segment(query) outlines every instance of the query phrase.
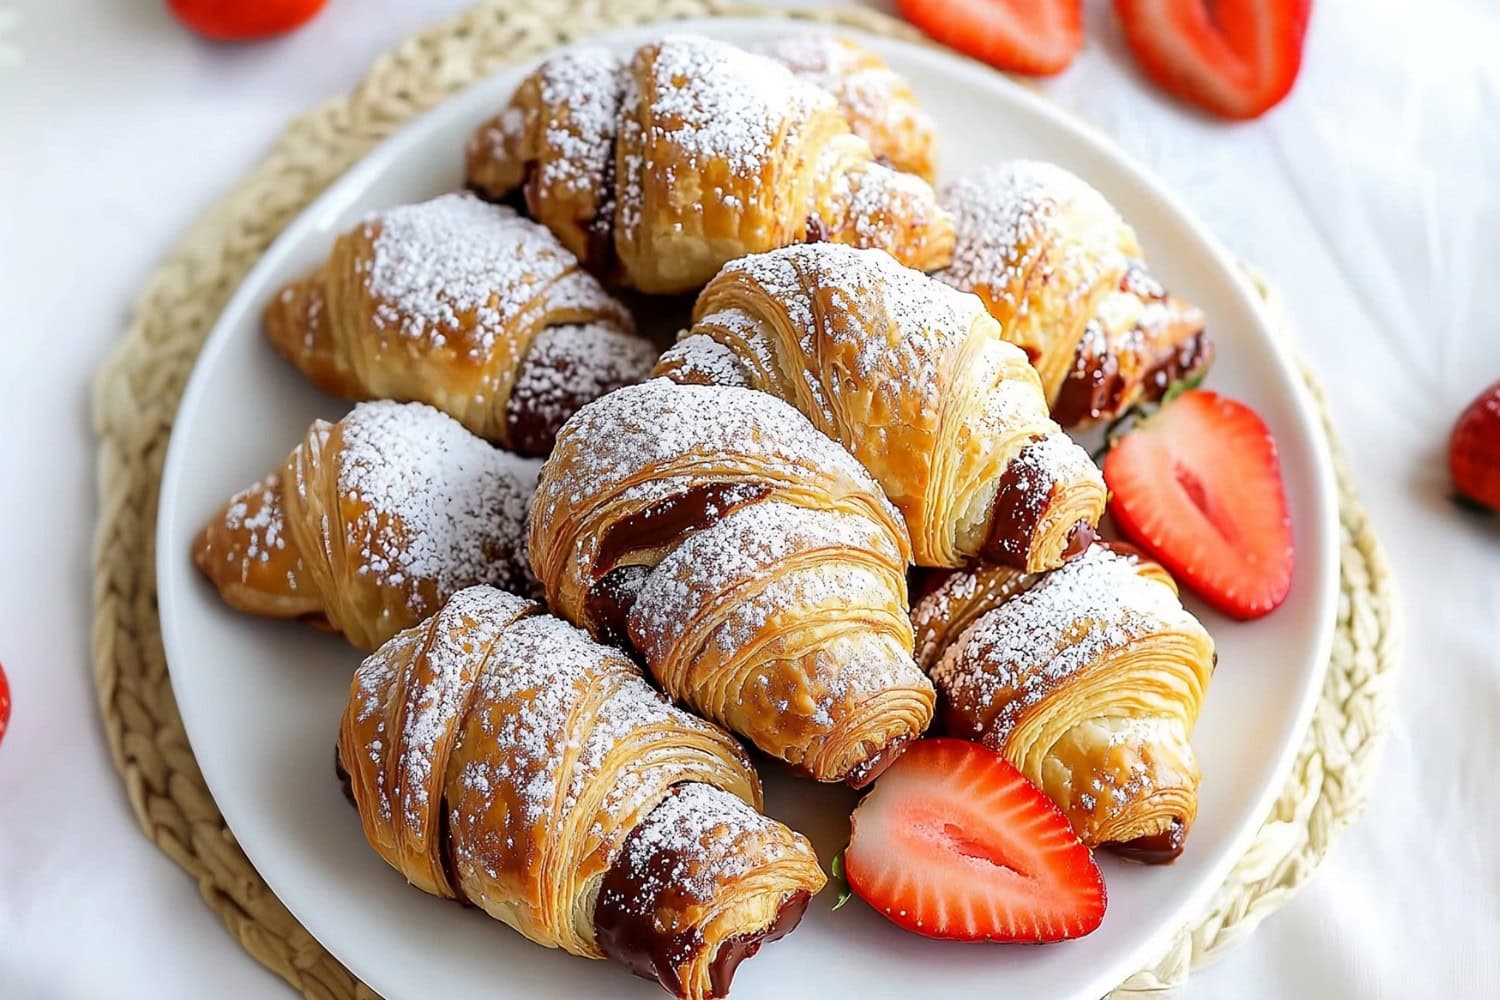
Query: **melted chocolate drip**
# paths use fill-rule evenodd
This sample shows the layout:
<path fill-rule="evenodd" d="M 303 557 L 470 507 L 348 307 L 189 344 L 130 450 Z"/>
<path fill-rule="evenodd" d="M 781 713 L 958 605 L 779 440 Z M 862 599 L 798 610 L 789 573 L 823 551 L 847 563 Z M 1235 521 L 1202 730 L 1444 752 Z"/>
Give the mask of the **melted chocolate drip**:
<path fill-rule="evenodd" d="M 631 553 L 661 548 L 688 534 L 711 526 L 733 510 L 769 496 L 772 489 L 761 484 L 716 482 L 701 485 L 668 497 L 612 524 L 600 540 L 598 551 L 598 566 L 613 567 Z"/>
<path fill-rule="evenodd" d="M 1024 570 L 1031 541 L 1050 501 L 1050 496 L 1038 497 L 1033 484 L 1035 478 L 1021 475 L 1021 470 L 1029 464 L 1023 461 L 1027 449 L 1041 442 L 1042 438 L 1037 436 L 1008 465 L 1001 477 L 990 511 L 988 535 L 980 553 L 995 562 Z"/>
<path fill-rule="evenodd" d="M 1114 413 L 1118 409 L 1126 391 L 1125 379 L 1120 374 L 1118 357 L 1107 352 L 1101 356 L 1085 354 L 1087 341 L 1080 343 L 1073 367 L 1062 383 L 1052 407 L 1052 417 L 1061 425 L 1066 427 Z"/>
<path fill-rule="evenodd" d="M 641 586 L 653 568 L 645 565 L 632 564 L 615 567 L 591 587 L 586 597 L 585 611 L 595 637 L 598 641 L 627 648 L 629 647 L 628 622 L 629 615 Z"/>
<path fill-rule="evenodd" d="M 807 216 L 803 243 L 816 243 L 827 242 L 830 237 L 830 231 L 820 216 L 815 213 Z"/>
<path fill-rule="evenodd" d="M 639 826 L 628 835 L 616 861 L 603 879 L 594 916 L 596 942 L 604 953 L 636 975 L 659 982 L 670 994 L 681 995 L 685 992 L 677 970 L 707 946 L 699 926 L 672 928 L 661 926 L 657 914 L 678 908 L 685 890 L 674 882 L 673 872 L 680 870 L 683 858 L 680 852 L 664 845 L 650 854 L 643 865 L 632 863 L 634 842 L 639 833 Z M 776 918 L 764 929 L 722 941 L 710 964 L 710 982 L 714 997 L 726 997 L 738 964 L 755 954 L 764 943 L 782 938 L 799 923 L 811 896 L 805 891 L 798 891 L 783 900 Z M 725 844 L 724 850 L 733 850 L 733 844 Z"/>
<path fill-rule="evenodd" d="M 1085 520 L 1080 520 L 1074 525 L 1066 539 L 1066 543 L 1061 555 L 1063 562 L 1070 561 L 1084 554 L 1090 547 L 1096 539 L 1096 532 L 1093 526 Z"/>
<path fill-rule="evenodd" d="M 1169 828 L 1164 832 L 1121 842 L 1113 842 L 1102 845 L 1126 860 L 1152 865 L 1169 864 L 1176 860 L 1182 853 L 1188 829 L 1180 818 L 1174 817 Z"/>

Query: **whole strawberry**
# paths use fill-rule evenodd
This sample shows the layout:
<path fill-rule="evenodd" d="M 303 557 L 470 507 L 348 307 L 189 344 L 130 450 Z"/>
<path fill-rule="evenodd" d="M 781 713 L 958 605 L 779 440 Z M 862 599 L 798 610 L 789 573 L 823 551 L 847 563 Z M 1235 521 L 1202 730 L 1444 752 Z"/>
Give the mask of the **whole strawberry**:
<path fill-rule="evenodd" d="M 1455 425 L 1450 444 L 1449 461 L 1454 487 L 1460 497 L 1491 511 L 1500 511 L 1500 381 L 1490 386 L 1467 407 Z"/>

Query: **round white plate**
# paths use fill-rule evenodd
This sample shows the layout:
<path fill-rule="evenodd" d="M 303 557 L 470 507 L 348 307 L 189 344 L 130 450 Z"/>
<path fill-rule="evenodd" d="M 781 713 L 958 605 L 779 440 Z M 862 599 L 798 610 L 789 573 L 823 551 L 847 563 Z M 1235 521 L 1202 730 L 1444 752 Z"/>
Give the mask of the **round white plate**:
<path fill-rule="evenodd" d="M 158 530 L 158 596 L 173 685 L 194 751 L 219 806 L 243 848 L 278 896 L 330 951 L 389 1000 L 425 997 L 657 996 L 657 988 L 613 966 L 542 949 L 480 913 L 419 893 L 371 852 L 334 776 L 336 726 L 359 654 L 340 640 L 290 623 L 257 620 L 230 612 L 190 564 L 193 534 L 228 495 L 278 465 L 314 417 L 338 418 L 348 404 L 316 393 L 261 340 L 259 312 L 278 287 L 324 257 L 334 236 L 369 211 L 423 199 L 461 186 L 463 147 L 470 131 L 505 102 L 529 64 L 496 75 L 424 116 L 370 154 L 288 227 L 234 296 L 205 347 L 179 411 L 163 478 Z M 934 942 L 904 933 L 858 901 L 833 914 L 831 890 L 813 902 L 799 930 L 743 966 L 733 988 L 737 1000 L 793 995 L 895 997 L 938 995 L 1097 998 L 1145 963 L 1208 898 L 1264 818 L 1309 719 L 1330 647 L 1337 579 L 1335 496 L 1325 444 L 1294 367 L 1274 343 L 1251 290 L 1228 255 L 1154 180 L 1112 146 L 1031 93 L 976 64 L 931 49 L 872 37 L 864 40 L 907 77 L 940 126 L 944 175 L 950 177 L 994 159 L 1023 156 L 1056 161 L 1094 183 L 1136 227 L 1158 277 L 1207 311 L 1220 356 L 1208 384 L 1252 403 L 1266 417 L 1279 443 L 1296 535 L 1298 563 L 1290 599 L 1276 613 L 1254 624 L 1238 624 L 1193 604 L 1216 640 L 1221 659 L 1193 740 L 1204 772 L 1198 816 L 1183 857 L 1170 868 L 1137 867 L 1101 856 L 1109 891 L 1109 911 L 1100 929 L 1083 940 L 1045 947 L 976 946 Z M 768 811 L 813 838 L 825 865 L 846 841 L 853 792 L 766 773 Z M 738 42 L 811 28 L 754 18 L 673 25 Z M 663 33 L 660 26 L 608 35 L 606 42 L 624 49 Z"/>

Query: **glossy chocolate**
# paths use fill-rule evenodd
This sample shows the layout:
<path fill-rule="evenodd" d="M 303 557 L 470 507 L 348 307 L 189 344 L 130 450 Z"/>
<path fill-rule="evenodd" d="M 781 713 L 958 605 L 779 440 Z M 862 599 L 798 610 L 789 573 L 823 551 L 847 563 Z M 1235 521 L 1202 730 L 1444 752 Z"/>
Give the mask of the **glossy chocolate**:
<path fill-rule="evenodd" d="M 665 847 L 651 853 L 643 868 L 628 861 L 639 827 L 628 835 L 615 863 L 603 878 L 594 916 L 596 940 L 603 953 L 643 978 L 655 980 L 675 996 L 685 992 L 677 971 L 708 946 L 700 926 L 668 927 L 661 925 L 660 914 L 685 910 L 704 901 L 689 898 L 687 888 L 676 883 L 674 873 L 682 870 L 684 859 L 679 851 Z M 734 973 L 743 960 L 755 954 L 764 943 L 776 940 L 790 932 L 800 920 L 811 896 L 801 890 L 783 900 L 775 920 L 761 930 L 730 938 L 721 943 L 711 962 L 710 979 L 714 997 L 722 997 L 728 994 Z M 726 842 L 722 848 L 733 852 L 734 844 Z"/>
<path fill-rule="evenodd" d="M 641 587 L 653 567 L 632 564 L 617 567 L 609 572 L 591 587 L 586 597 L 585 612 L 593 634 L 597 641 L 628 648 L 630 642 L 628 631 L 628 617 Z"/>
<path fill-rule="evenodd" d="M 1064 562 L 1072 560 L 1084 554 L 1096 540 L 1096 532 L 1093 526 L 1085 520 L 1079 520 L 1071 529 L 1067 538 L 1061 557 Z"/>
<path fill-rule="evenodd" d="M 656 550 L 676 543 L 688 534 L 710 527 L 731 511 L 769 496 L 772 489 L 762 484 L 710 482 L 667 497 L 611 524 L 600 539 L 596 565 L 610 570 L 632 553 Z"/>
<path fill-rule="evenodd" d="M 1182 854 L 1187 832 L 1186 826 L 1180 818 L 1174 817 L 1169 828 L 1164 832 L 1127 841 L 1106 843 L 1102 846 L 1123 858 L 1137 863 L 1157 865 L 1172 863 Z"/>
<path fill-rule="evenodd" d="M 1050 495 L 1039 496 L 1034 486 L 1035 478 L 1021 474 L 1031 465 L 1023 460 L 1027 449 L 1044 439 L 1034 436 L 1032 441 L 1010 462 L 1002 475 L 990 510 L 988 535 L 981 550 L 981 555 L 1003 565 L 1024 569 L 1032 540 L 1050 501 Z"/>
<path fill-rule="evenodd" d="M 828 228 L 818 214 L 811 214 L 807 216 L 804 235 L 804 243 L 813 243 L 828 242 L 830 234 Z"/>

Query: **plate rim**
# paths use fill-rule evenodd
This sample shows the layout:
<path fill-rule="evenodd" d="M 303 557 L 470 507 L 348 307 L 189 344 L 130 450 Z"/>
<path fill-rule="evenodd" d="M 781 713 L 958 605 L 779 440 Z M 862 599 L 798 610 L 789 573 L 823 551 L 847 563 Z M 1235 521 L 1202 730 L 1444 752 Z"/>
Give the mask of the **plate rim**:
<path fill-rule="evenodd" d="M 1229 846 L 1167 916 L 1133 948 L 1106 963 L 1072 993 L 1081 1000 L 1106 994 L 1149 961 L 1207 904 L 1259 833 L 1281 793 L 1321 696 L 1333 644 L 1341 571 L 1338 494 L 1329 439 L 1312 394 L 1286 340 L 1278 335 L 1242 264 L 1155 174 L 1104 132 L 1039 93 L 963 55 L 928 43 L 874 33 L 857 26 L 810 23 L 784 13 L 759 16 L 706 17 L 619 26 L 496 68 L 406 122 L 359 157 L 293 217 L 261 253 L 223 307 L 198 352 L 174 415 L 159 486 L 154 568 L 163 651 L 174 696 L 179 705 L 192 702 L 173 663 L 181 655 L 180 622 L 175 603 L 165 599 L 189 573 L 173 548 L 172 527 L 178 517 L 178 491 L 167 488 L 180 480 L 188 463 L 178 419 L 199 409 L 213 362 L 232 340 L 239 317 L 250 310 L 286 247 L 299 244 L 327 218 L 340 213 L 403 152 L 419 147 L 437 124 L 476 105 L 491 106 L 495 78 L 547 58 L 551 53 L 580 44 L 618 45 L 633 36 L 682 32 L 799 30 L 850 35 L 877 48 L 900 48 L 906 56 L 984 81 L 1015 103 L 1077 139 L 1143 191 L 1208 250 L 1214 264 L 1255 324 L 1293 401 L 1293 417 L 1306 432 L 1313 464 L 1312 496 L 1323 540 L 1321 565 L 1333 567 L 1316 584 L 1317 630 L 1311 645 L 1317 658 L 1292 712 L 1292 731 L 1303 736 L 1282 741 L 1269 773 L 1277 776 L 1262 787 L 1227 841 Z M 336 948 L 286 895 L 256 859 L 269 853 L 265 843 L 248 843 L 235 834 L 237 843 L 271 891 L 307 931 L 354 975 L 385 995 L 392 995 L 361 973 L 344 948 Z M 227 827 L 234 833 L 233 807 L 226 810 L 219 792 L 225 776 L 199 770 Z M 190 747 L 197 742 L 188 714 L 179 712 Z"/>

